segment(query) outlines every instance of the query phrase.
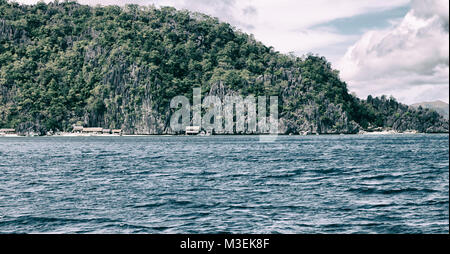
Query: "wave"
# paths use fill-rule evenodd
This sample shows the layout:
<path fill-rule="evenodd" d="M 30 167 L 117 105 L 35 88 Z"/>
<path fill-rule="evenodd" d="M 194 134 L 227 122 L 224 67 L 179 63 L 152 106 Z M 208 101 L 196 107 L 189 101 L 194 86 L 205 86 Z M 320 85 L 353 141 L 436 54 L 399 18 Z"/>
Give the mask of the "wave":
<path fill-rule="evenodd" d="M 378 180 L 395 179 L 400 178 L 403 176 L 401 175 L 396 175 L 398 176 L 391 174 L 382 174 L 380 175 L 368 176 L 360 178 L 362 180 Z"/>
<path fill-rule="evenodd" d="M 90 223 L 104 223 L 119 222 L 119 221 L 106 218 L 79 219 L 75 218 L 66 218 L 50 217 L 28 216 L 23 216 L 8 220 L 0 221 L 0 226 L 17 225 L 23 225 L 46 224 L 66 224 L 71 223 L 69 224 Z"/>
<path fill-rule="evenodd" d="M 358 188 L 351 188 L 347 190 L 350 192 L 354 192 L 364 194 L 379 194 L 388 195 L 392 194 L 411 193 L 415 193 L 419 192 L 428 193 L 432 193 L 437 192 L 436 190 L 425 188 L 412 188 L 392 189 L 382 189 L 374 188 L 360 187 Z"/>
<path fill-rule="evenodd" d="M 185 200 L 167 199 L 168 200 L 163 200 L 161 201 L 148 203 L 132 205 L 128 207 L 135 208 L 155 208 L 165 206 L 176 206 L 180 207 L 197 208 L 212 208 L 216 207 L 220 205 L 220 203 L 214 203 L 210 204 L 194 202 L 194 201 Z"/>

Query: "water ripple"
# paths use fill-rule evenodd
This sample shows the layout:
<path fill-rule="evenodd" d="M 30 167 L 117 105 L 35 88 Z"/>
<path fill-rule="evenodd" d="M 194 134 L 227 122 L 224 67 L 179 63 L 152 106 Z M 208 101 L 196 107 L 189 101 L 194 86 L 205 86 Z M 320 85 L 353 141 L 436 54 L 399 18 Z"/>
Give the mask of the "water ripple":
<path fill-rule="evenodd" d="M 394 233 L 449 233 L 449 146 L 448 135 L 356 136 L 280 137 L 276 143 L 259 143 L 258 138 L 249 136 L 175 137 L 4 138 L 0 138 L 0 233 Z"/>

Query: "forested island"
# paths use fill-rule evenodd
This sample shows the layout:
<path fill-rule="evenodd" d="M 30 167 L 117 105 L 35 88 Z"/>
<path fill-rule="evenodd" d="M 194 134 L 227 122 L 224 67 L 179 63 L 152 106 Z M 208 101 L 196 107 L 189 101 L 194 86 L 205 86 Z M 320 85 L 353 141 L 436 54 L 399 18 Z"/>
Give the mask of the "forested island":
<path fill-rule="evenodd" d="M 0 128 L 12 128 L 23 134 L 32 132 L 40 135 L 59 131 L 70 132 L 75 125 L 96 126 L 111 129 L 122 129 L 124 133 L 145 135 L 174 134 L 170 127 L 170 118 L 174 111 L 170 106 L 170 99 L 181 94 L 192 99 L 192 88 L 201 87 L 204 96 L 211 95 L 222 97 L 232 94 L 279 97 L 279 129 L 282 134 L 354 134 L 362 131 L 391 130 L 399 132 L 412 131 L 423 133 L 439 133 L 448 132 L 448 121 L 435 111 L 421 107 L 415 108 L 397 102 L 394 98 L 385 96 L 375 98 L 371 96 L 363 100 L 349 93 L 346 83 L 340 79 L 339 74 L 324 57 L 311 54 L 301 57 L 281 54 L 228 24 L 206 15 L 167 7 L 145 7 L 136 5 L 93 7 L 72 2 L 39 3 L 35 5 L 21 5 L 4 0 L 0 0 Z"/>

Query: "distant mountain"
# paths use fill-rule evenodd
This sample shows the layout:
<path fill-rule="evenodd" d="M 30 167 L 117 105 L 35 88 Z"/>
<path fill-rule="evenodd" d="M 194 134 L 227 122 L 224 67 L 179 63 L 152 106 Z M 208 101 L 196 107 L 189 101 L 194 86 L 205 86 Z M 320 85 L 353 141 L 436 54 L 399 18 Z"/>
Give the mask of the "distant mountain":
<path fill-rule="evenodd" d="M 448 122 L 434 110 L 412 108 L 388 97 L 359 99 L 349 93 L 346 83 L 340 79 L 339 74 L 325 58 L 313 55 L 298 57 L 281 54 L 257 41 L 250 35 L 241 32 L 229 25 L 206 15 L 164 7 L 160 8 L 131 5 L 122 8 L 117 6 L 93 7 L 68 1 L 57 1 L 47 4 L 40 2 L 34 5 L 22 5 L 4 0 L 0 0 L 0 128 L 15 128 L 18 133 L 35 133 L 44 134 L 51 131 L 71 131 L 74 125 L 112 129 L 121 129 L 127 134 L 174 134 L 169 122 L 175 110 L 170 107 L 170 100 L 180 94 L 192 99 L 192 88 L 201 87 L 204 99 L 207 95 L 214 95 L 222 99 L 229 95 L 256 96 L 279 96 L 279 131 L 284 134 L 295 134 L 299 133 L 322 134 L 357 133 L 363 130 L 391 129 L 400 132 L 411 130 L 429 133 L 448 132 Z"/>
<path fill-rule="evenodd" d="M 441 101 L 435 101 L 433 102 L 426 102 L 418 103 L 411 105 L 411 106 L 415 108 L 419 108 L 421 106 L 422 108 L 431 109 L 435 110 L 437 112 L 443 116 L 444 116 L 444 118 L 448 120 L 449 118 L 449 104 Z"/>

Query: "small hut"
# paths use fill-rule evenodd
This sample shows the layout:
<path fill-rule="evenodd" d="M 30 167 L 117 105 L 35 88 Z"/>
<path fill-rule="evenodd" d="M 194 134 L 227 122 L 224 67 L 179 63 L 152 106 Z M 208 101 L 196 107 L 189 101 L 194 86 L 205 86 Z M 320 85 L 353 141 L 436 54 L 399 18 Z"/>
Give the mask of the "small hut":
<path fill-rule="evenodd" d="M 99 127 L 93 127 L 89 128 L 83 128 L 82 134 L 83 133 L 88 134 L 103 134 L 103 128 Z"/>
<path fill-rule="evenodd" d="M 187 126 L 186 129 L 186 135 L 198 135 L 200 133 L 201 129 L 201 127 L 199 126 Z"/>
<path fill-rule="evenodd" d="M 122 135 L 122 130 L 120 129 L 113 129 L 112 132 L 112 134 L 118 135 Z"/>
<path fill-rule="evenodd" d="M 15 134 L 15 129 L 0 129 L 0 133 L 1 135 L 10 134 Z"/>
<path fill-rule="evenodd" d="M 72 132 L 75 133 L 82 133 L 83 131 L 83 126 L 73 126 L 73 128 Z"/>

